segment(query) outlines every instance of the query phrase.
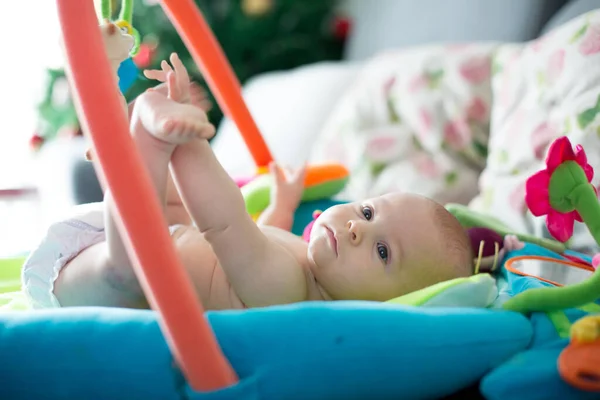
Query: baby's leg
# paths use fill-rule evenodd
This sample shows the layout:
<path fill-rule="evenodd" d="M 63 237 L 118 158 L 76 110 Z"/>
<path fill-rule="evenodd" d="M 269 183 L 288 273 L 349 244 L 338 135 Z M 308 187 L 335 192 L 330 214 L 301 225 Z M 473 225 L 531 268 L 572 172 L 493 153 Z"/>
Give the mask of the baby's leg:
<path fill-rule="evenodd" d="M 80 306 L 85 305 L 108 306 L 141 307 L 145 306 L 144 297 L 136 277 L 113 217 L 115 209 L 111 193 L 107 191 L 105 197 L 105 219 L 106 241 L 85 250 L 70 262 L 61 272 L 55 284 L 55 294 L 62 306 Z M 164 95 L 156 92 L 147 92 L 138 99 L 131 126 L 133 139 L 149 173 L 164 212 L 169 161 L 176 145 L 203 135 L 208 130 L 205 113 L 193 106 L 176 103 Z"/>

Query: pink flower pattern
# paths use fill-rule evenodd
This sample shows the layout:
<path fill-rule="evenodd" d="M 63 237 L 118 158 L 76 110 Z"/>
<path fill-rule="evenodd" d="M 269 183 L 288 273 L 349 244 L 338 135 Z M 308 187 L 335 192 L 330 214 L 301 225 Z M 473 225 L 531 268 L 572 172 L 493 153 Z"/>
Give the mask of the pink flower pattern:
<path fill-rule="evenodd" d="M 548 146 L 553 140 L 559 136 L 559 131 L 555 124 L 548 122 L 543 122 L 535 128 L 531 135 L 531 145 L 536 159 L 541 160 L 544 158 Z"/>
<path fill-rule="evenodd" d="M 524 181 L 514 188 L 514 190 L 510 193 L 508 201 L 511 208 L 518 213 L 524 213 L 526 209 L 526 205 L 524 197 L 525 197 L 525 188 L 526 186 Z"/>
<path fill-rule="evenodd" d="M 366 146 L 366 151 L 365 155 L 372 161 L 388 161 L 391 157 L 392 159 L 397 152 L 396 150 L 397 140 L 395 136 L 389 135 L 375 137 L 369 140 Z"/>
<path fill-rule="evenodd" d="M 384 84 L 383 91 L 385 96 L 389 96 L 390 92 L 396 81 L 396 78 L 393 76 L 387 80 Z"/>
<path fill-rule="evenodd" d="M 486 122 L 488 113 L 488 108 L 485 102 L 482 98 L 478 97 L 474 97 L 469 104 L 467 108 L 467 116 L 469 120 L 480 122 Z"/>
<path fill-rule="evenodd" d="M 489 78 L 491 70 L 491 61 L 489 57 L 476 57 L 468 60 L 461 65 L 459 69 L 461 76 L 471 84 L 478 84 Z"/>
<path fill-rule="evenodd" d="M 430 179 L 435 179 L 441 176 L 441 171 L 439 167 L 433 158 L 427 154 L 421 152 L 418 153 L 412 158 L 413 164 L 419 173 L 423 176 Z"/>
<path fill-rule="evenodd" d="M 419 113 L 420 113 L 420 118 L 423 129 L 423 134 L 427 134 L 431 131 L 433 123 L 433 118 L 431 114 L 426 108 L 422 108 Z"/>
<path fill-rule="evenodd" d="M 428 80 L 426 76 L 422 74 L 419 74 L 411 79 L 408 84 L 408 89 L 409 93 L 414 93 L 418 92 L 422 90 L 428 86 Z"/>
<path fill-rule="evenodd" d="M 532 52 L 537 53 L 541 52 L 552 36 L 552 34 L 550 33 L 544 35 L 537 39 L 532 42 L 530 48 Z"/>
<path fill-rule="evenodd" d="M 459 118 L 454 120 L 447 122 L 444 128 L 444 138 L 448 145 L 455 150 L 461 150 L 465 148 L 469 143 L 471 138 L 471 131 L 469 126 L 463 118 Z"/>
<path fill-rule="evenodd" d="M 564 68 L 565 60 L 565 49 L 558 49 L 550 55 L 548 62 L 547 74 L 547 78 L 549 83 L 553 83 L 557 81 L 561 74 Z"/>
<path fill-rule="evenodd" d="M 600 24 L 593 24 L 588 27 L 582 40 L 579 46 L 579 52 L 583 55 L 588 56 L 600 52 Z"/>

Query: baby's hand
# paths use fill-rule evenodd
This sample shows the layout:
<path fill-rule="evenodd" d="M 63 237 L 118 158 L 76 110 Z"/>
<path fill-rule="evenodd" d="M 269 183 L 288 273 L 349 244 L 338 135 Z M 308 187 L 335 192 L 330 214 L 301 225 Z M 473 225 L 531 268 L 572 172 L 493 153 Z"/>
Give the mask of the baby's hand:
<path fill-rule="evenodd" d="M 165 59 L 161 63 L 161 70 L 145 70 L 144 75 L 149 79 L 154 79 L 163 83 L 170 82 L 167 89 L 169 98 L 177 102 L 191 104 L 190 80 L 186 69 L 176 53 L 171 53 L 170 59 L 173 69 Z"/>
<path fill-rule="evenodd" d="M 194 82 L 190 82 L 189 87 L 190 98 L 189 103 L 194 106 L 199 108 L 205 112 L 211 111 L 212 107 L 212 103 L 209 99 L 207 93 L 203 87 L 198 84 Z M 166 96 L 169 95 L 167 83 L 161 83 L 158 85 L 151 89 Z"/>
<path fill-rule="evenodd" d="M 288 172 L 288 174 L 278 165 L 275 163 L 270 164 L 270 171 L 274 178 L 274 186 L 271 195 L 271 204 L 278 209 L 280 209 L 294 213 L 301 201 L 304 190 L 304 182 L 306 174 L 306 165 L 294 172 Z"/>

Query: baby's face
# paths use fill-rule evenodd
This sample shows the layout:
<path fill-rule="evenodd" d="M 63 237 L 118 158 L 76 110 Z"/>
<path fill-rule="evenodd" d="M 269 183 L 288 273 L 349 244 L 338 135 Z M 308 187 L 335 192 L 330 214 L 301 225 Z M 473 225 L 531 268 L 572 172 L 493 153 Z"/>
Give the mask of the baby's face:
<path fill-rule="evenodd" d="M 398 194 L 390 194 L 362 202 L 339 205 L 328 209 L 316 220 L 311 233 L 308 254 L 313 274 L 319 283 L 334 300 L 362 300 L 385 301 L 421 288 L 422 277 L 427 273 L 425 263 L 421 262 L 427 253 L 432 231 L 435 227 L 431 211 L 431 201 L 417 196 Z"/>

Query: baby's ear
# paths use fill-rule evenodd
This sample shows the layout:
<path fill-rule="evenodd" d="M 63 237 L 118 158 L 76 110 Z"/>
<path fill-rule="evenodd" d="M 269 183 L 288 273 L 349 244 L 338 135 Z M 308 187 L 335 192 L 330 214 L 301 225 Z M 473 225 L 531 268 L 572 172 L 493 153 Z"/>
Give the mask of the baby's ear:
<path fill-rule="evenodd" d="M 92 149 L 90 148 L 86 150 L 85 155 L 85 159 L 88 161 L 92 161 Z"/>

